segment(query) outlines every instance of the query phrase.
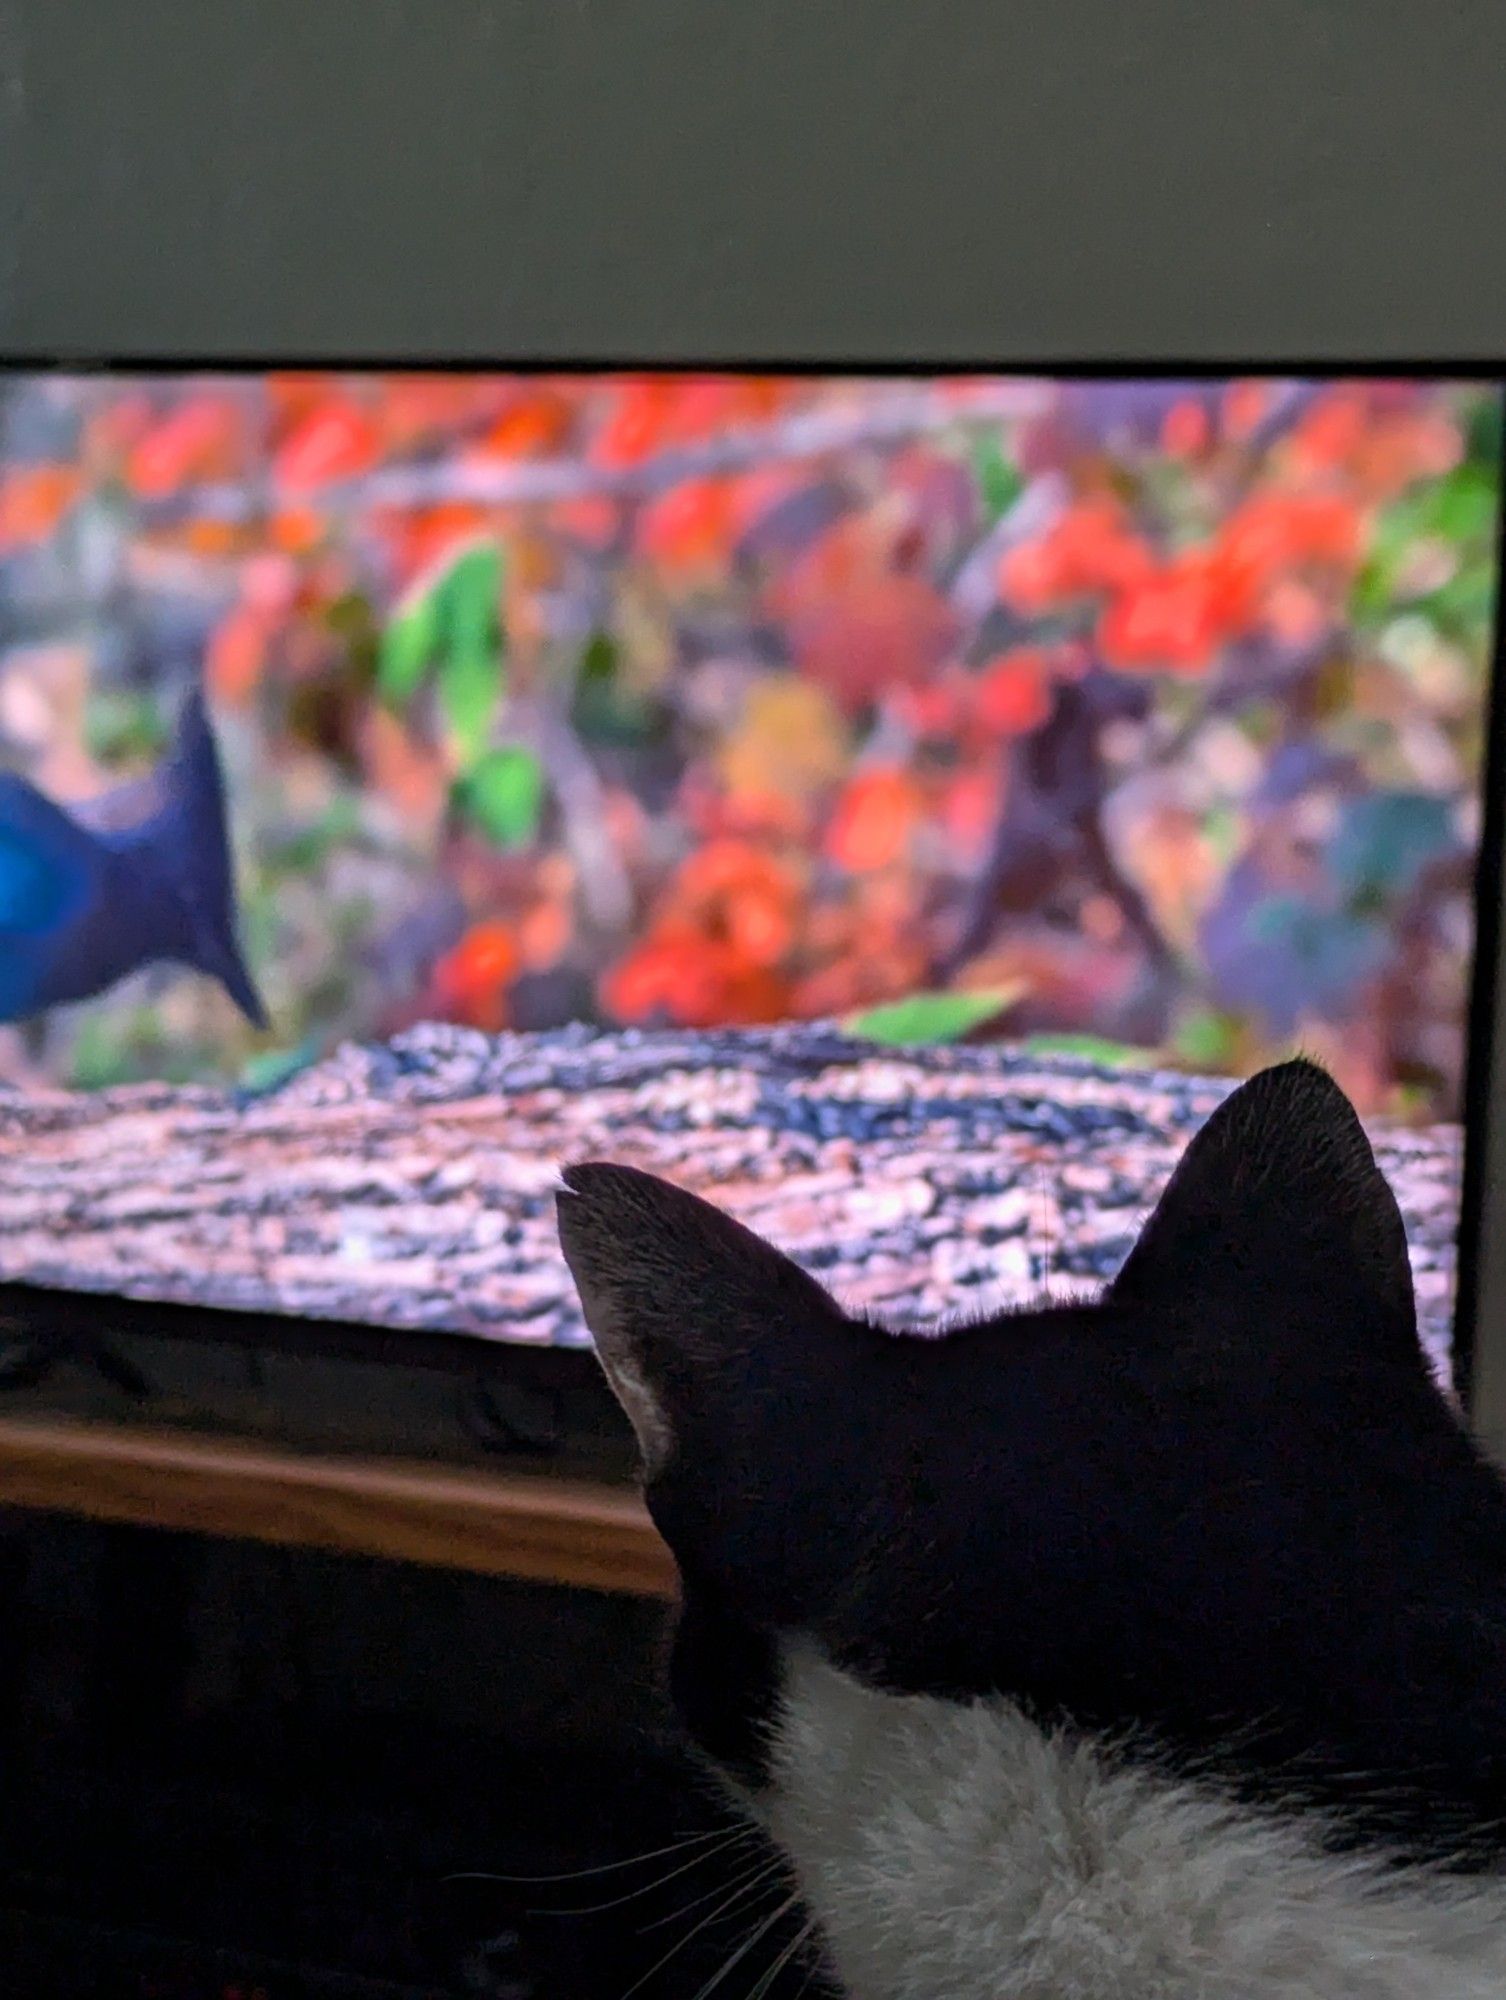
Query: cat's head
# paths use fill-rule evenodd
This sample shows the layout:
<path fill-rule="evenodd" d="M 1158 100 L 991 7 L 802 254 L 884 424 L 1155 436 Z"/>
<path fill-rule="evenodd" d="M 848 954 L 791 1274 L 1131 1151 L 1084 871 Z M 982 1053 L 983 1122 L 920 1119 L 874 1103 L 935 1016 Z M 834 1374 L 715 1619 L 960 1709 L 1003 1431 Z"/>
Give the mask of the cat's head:
<path fill-rule="evenodd" d="M 1418 1340 L 1407 1244 L 1396 1202 L 1349 1102 L 1320 1068 L 1297 1061 L 1267 1071 L 1232 1093 L 1191 1144 L 1118 1276 L 1099 1300 L 1003 1314 L 931 1336 L 895 1333 L 848 1313 L 792 1261 L 706 1202 L 642 1173 L 602 1163 L 570 1167 L 558 1203 L 561 1238 L 600 1357 L 642 1446 L 648 1507 L 680 1565 L 684 1599 L 671 1680 L 683 1721 L 706 1753 L 753 1799 L 768 1783 L 791 1659 L 816 1657 L 864 1688 L 954 1700 L 1001 1695 L 1023 1714 L 1115 1736 L 1136 1734 L 1190 1765 L 1232 1756 L 1253 1784 L 1290 1790 L 1296 1770 L 1326 1794 L 1369 1773 L 1393 1803 L 1424 1765 L 1434 1792 L 1474 1796 L 1482 1734 L 1499 1728 L 1502 1700 L 1478 1684 L 1506 1664 L 1506 1506 L 1432 1378 Z"/>

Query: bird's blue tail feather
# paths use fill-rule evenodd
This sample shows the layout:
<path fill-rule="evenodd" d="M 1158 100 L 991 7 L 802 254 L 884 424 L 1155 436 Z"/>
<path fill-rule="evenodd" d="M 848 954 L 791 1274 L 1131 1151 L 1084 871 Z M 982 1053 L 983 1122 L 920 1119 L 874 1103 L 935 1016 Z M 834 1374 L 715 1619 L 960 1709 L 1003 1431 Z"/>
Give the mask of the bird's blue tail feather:
<path fill-rule="evenodd" d="M 237 931 L 237 902 L 226 797 L 219 755 L 200 690 L 194 688 L 181 709 L 175 740 L 162 774 L 161 804 L 137 837 L 148 841 L 157 865 L 170 877 L 188 915 L 191 963 L 220 982 L 243 1013 L 258 1029 L 268 1025 L 265 1009 L 245 961 Z"/>

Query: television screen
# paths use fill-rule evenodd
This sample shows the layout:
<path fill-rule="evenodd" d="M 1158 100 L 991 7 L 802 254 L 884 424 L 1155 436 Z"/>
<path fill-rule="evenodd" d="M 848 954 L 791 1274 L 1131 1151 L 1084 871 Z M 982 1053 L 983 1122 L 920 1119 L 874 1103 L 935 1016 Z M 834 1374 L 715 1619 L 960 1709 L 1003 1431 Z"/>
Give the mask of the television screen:
<path fill-rule="evenodd" d="M 897 1318 L 975 1310 L 1109 1277 L 1185 1140 L 1234 1079 L 1298 1047 L 1327 1063 L 1365 1116 L 1405 1211 L 1429 1349 L 1448 1369 L 1503 433 L 1493 384 L 1412 380 L 1142 380 L 266 372 L 225 377 L 11 374 L 0 396 L 0 1280 L 150 1301 L 549 1344 L 586 1340 L 553 1235 L 552 1192 L 562 1160 L 607 1154 L 718 1197 L 858 1303 Z"/>

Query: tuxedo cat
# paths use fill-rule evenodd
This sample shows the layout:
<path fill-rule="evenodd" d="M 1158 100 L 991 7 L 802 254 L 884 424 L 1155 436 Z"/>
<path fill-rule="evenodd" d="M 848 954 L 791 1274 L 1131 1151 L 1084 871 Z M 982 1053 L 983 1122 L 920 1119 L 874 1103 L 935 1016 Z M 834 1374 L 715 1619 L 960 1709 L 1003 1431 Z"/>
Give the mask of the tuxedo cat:
<path fill-rule="evenodd" d="M 561 1238 L 600 1357 L 641 1443 L 649 1508 L 678 1560 L 684 1592 L 670 1681 L 684 1726 L 789 1861 L 837 1980 L 857 2000 L 1481 2000 L 1506 1993 L 1506 1492 L 1435 1385 L 1419 1346 L 1404 1226 L 1353 1108 L 1321 1069 L 1297 1061 L 1264 1072 L 1231 1095 L 1192 1142 L 1123 1268 L 1103 1296 L 920 1335 L 895 1333 L 844 1312 L 808 1274 L 709 1204 L 642 1173 L 602 1163 L 570 1167 L 557 1203 Z"/>

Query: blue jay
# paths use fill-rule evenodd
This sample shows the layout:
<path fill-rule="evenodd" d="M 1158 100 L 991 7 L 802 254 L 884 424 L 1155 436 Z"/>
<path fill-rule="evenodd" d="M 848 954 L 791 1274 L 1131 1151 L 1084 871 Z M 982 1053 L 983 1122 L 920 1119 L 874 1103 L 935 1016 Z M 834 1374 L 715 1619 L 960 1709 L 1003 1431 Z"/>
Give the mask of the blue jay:
<path fill-rule="evenodd" d="M 221 767 L 201 694 L 196 688 L 184 704 L 171 750 L 152 774 L 68 811 L 17 773 L 0 774 L 0 1022 L 37 1018 L 54 1006 L 98 995 L 136 969 L 159 961 L 180 965 L 216 979 L 254 1027 L 267 1026 L 265 1010 L 249 974 L 237 939 L 234 883 Z"/>

